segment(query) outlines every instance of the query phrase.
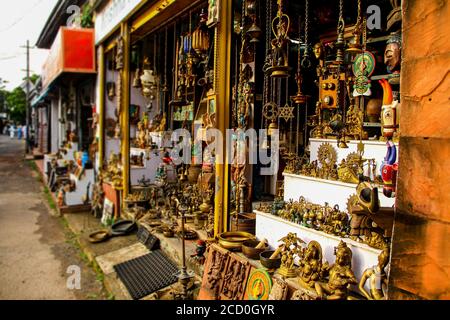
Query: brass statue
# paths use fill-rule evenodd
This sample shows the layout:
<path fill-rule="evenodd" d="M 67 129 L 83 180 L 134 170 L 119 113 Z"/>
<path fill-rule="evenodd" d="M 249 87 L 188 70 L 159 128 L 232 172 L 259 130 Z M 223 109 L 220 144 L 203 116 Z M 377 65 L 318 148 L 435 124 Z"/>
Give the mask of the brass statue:
<path fill-rule="evenodd" d="M 336 161 L 337 163 L 337 153 L 335 149 L 331 144 L 327 143 L 323 143 L 319 148 L 318 153 L 318 159 L 321 165 L 319 172 L 319 178 L 326 179 L 337 180 Z"/>
<path fill-rule="evenodd" d="M 352 269 L 352 251 L 342 240 L 335 250 L 336 259 L 335 263 L 330 269 L 328 283 L 324 284 L 317 282 L 315 285 L 316 293 L 322 298 L 326 297 L 327 300 L 346 300 L 348 297 L 349 285 L 358 283 Z"/>
<path fill-rule="evenodd" d="M 288 235 L 280 240 L 279 241 L 283 243 L 279 248 L 281 251 L 281 266 L 279 272 L 282 276 L 289 278 L 296 276 L 295 263 L 295 256 L 301 256 L 302 252 L 302 246 L 305 242 L 301 239 L 297 237 L 296 233 L 289 233 Z"/>
<path fill-rule="evenodd" d="M 378 258 L 378 264 L 372 267 L 365 270 L 359 283 L 359 289 L 362 294 L 369 300 L 386 300 L 387 279 L 387 275 L 385 269 L 389 261 L 389 248 L 385 247 L 381 253 Z M 364 286 L 368 280 L 369 282 L 370 293 L 367 291 Z"/>
<path fill-rule="evenodd" d="M 306 248 L 300 261 L 299 274 L 299 283 L 306 288 L 314 288 L 317 281 L 325 277 L 328 271 L 329 267 L 327 262 L 323 263 L 322 260 L 323 260 L 322 249 L 320 245 L 317 241 L 311 241 Z"/>

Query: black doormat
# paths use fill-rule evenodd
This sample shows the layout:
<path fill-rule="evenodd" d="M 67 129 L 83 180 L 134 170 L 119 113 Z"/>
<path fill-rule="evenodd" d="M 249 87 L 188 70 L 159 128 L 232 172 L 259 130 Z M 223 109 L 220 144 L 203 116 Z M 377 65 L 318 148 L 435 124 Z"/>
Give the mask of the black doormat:
<path fill-rule="evenodd" d="M 134 300 L 138 300 L 159 290 L 174 284 L 178 280 L 175 275 L 179 269 L 176 264 L 175 264 L 162 253 L 161 250 L 156 250 L 146 255 L 126 262 L 115 266 L 114 268 L 122 282 L 123 282 L 131 296 Z"/>

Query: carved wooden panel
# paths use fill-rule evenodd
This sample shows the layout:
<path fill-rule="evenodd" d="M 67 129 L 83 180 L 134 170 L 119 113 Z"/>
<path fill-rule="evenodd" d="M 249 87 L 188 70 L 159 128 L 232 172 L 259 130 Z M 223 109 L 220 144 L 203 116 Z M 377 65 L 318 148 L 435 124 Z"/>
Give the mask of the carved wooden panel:
<path fill-rule="evenodd" d="M 226 268 L 224 273 L 224 277 L 222 287 L 220 293 L 220 300 L 244 300 L 245 291 L 251 267 L 249 262 L 245 259 L 241 258 L 235 254 L 231 254 Z"/>
<path fill-rule="evenodd" d="M 218 300 L 219 298 L 223 282 L 225 271 L 229 261 L 230 253 L 226 250 L 217 245 L 213 244 L 208 248 L 207 260 L 206 260 L 202 284 L 198 298 L 200 300 Z"/>

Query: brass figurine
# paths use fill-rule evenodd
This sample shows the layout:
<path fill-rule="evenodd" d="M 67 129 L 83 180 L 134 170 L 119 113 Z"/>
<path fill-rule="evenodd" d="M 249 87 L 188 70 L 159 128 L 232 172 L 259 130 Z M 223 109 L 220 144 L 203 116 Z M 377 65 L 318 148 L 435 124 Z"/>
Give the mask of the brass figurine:
<path fill-rule="evenodd" d="M 300 261 L 299 272 L 299 282 L 303 287 L 308 288 L 315 288 L 316 282 L 322 279 L 326 276 L 328 272 L 329 266 L 327 262 L 323 263 L 322 249 L 320 245 L 317 241 L 311 241 L 306 248 Z"/>
<path fill-rule="evenodd" d="M 279 248 L 281 251 L 282 260 L 281 258 L 281 266 L 279 272 L 281 275 L 287 278 L 291 278 L 296 276 L 295 258 L 301 256 L 302 252 L 302 246 L 305 242 L 301 239 L 297 237 L 296 233 L 289 233 L 288 235 L 280 240 L 279 241 L 283 243 Z"/>
<path fill-rule="evenodd" d="M 390 256 L 388 247 L 385 247 L 381 253 L 378 258 L 378 264 L 372 267 L 365 270 L 359 283 L 359 289 L 362 294 L 369 300 L 385 300 L 387 296 L 386 294 L 387 286 L 387 275 L 385 269 L 389 262 L 389 258 Z M 365 285 L 368 280 L 370 290 L 369 292 L 365 289 Z"/>
<path fill-rule="evenodd" d="M 321 298 L 326 298 L 328 300 L 346 300 L 348 297 L 349 289 L 349 285 L 358 283 L 352 269 L 352 252 L 345 242 L 341 241 L 335 251 L 336 260 L 334 265 L 330 269 L 328 283 L 324 284 L 317 282 L 315 286 L 317 293 Z"/>

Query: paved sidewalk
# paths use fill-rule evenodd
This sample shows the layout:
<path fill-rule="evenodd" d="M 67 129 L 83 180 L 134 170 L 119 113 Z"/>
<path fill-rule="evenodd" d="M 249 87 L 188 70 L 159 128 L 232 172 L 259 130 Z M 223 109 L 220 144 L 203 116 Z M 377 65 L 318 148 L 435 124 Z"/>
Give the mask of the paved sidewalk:
<path fill-rule="evenodd" d="M 68 240 L 68 234 L 60 218 L 54 216 L 45 201 L 45 196 L 36 173 L 23 161 L 25 146 L 24 141 L 12 140 L 8 136 L 0 135 L 0 299 L 56 299 L 60 300 L 85 299 L 97 299 L 106 298 L 102 285 L 96 278 L 94 271 L 84 263 L 79 252 Z M 72 265 L 81 267 L 81 290 L 71 290 L 67 288 L 67 268 Z"/>

